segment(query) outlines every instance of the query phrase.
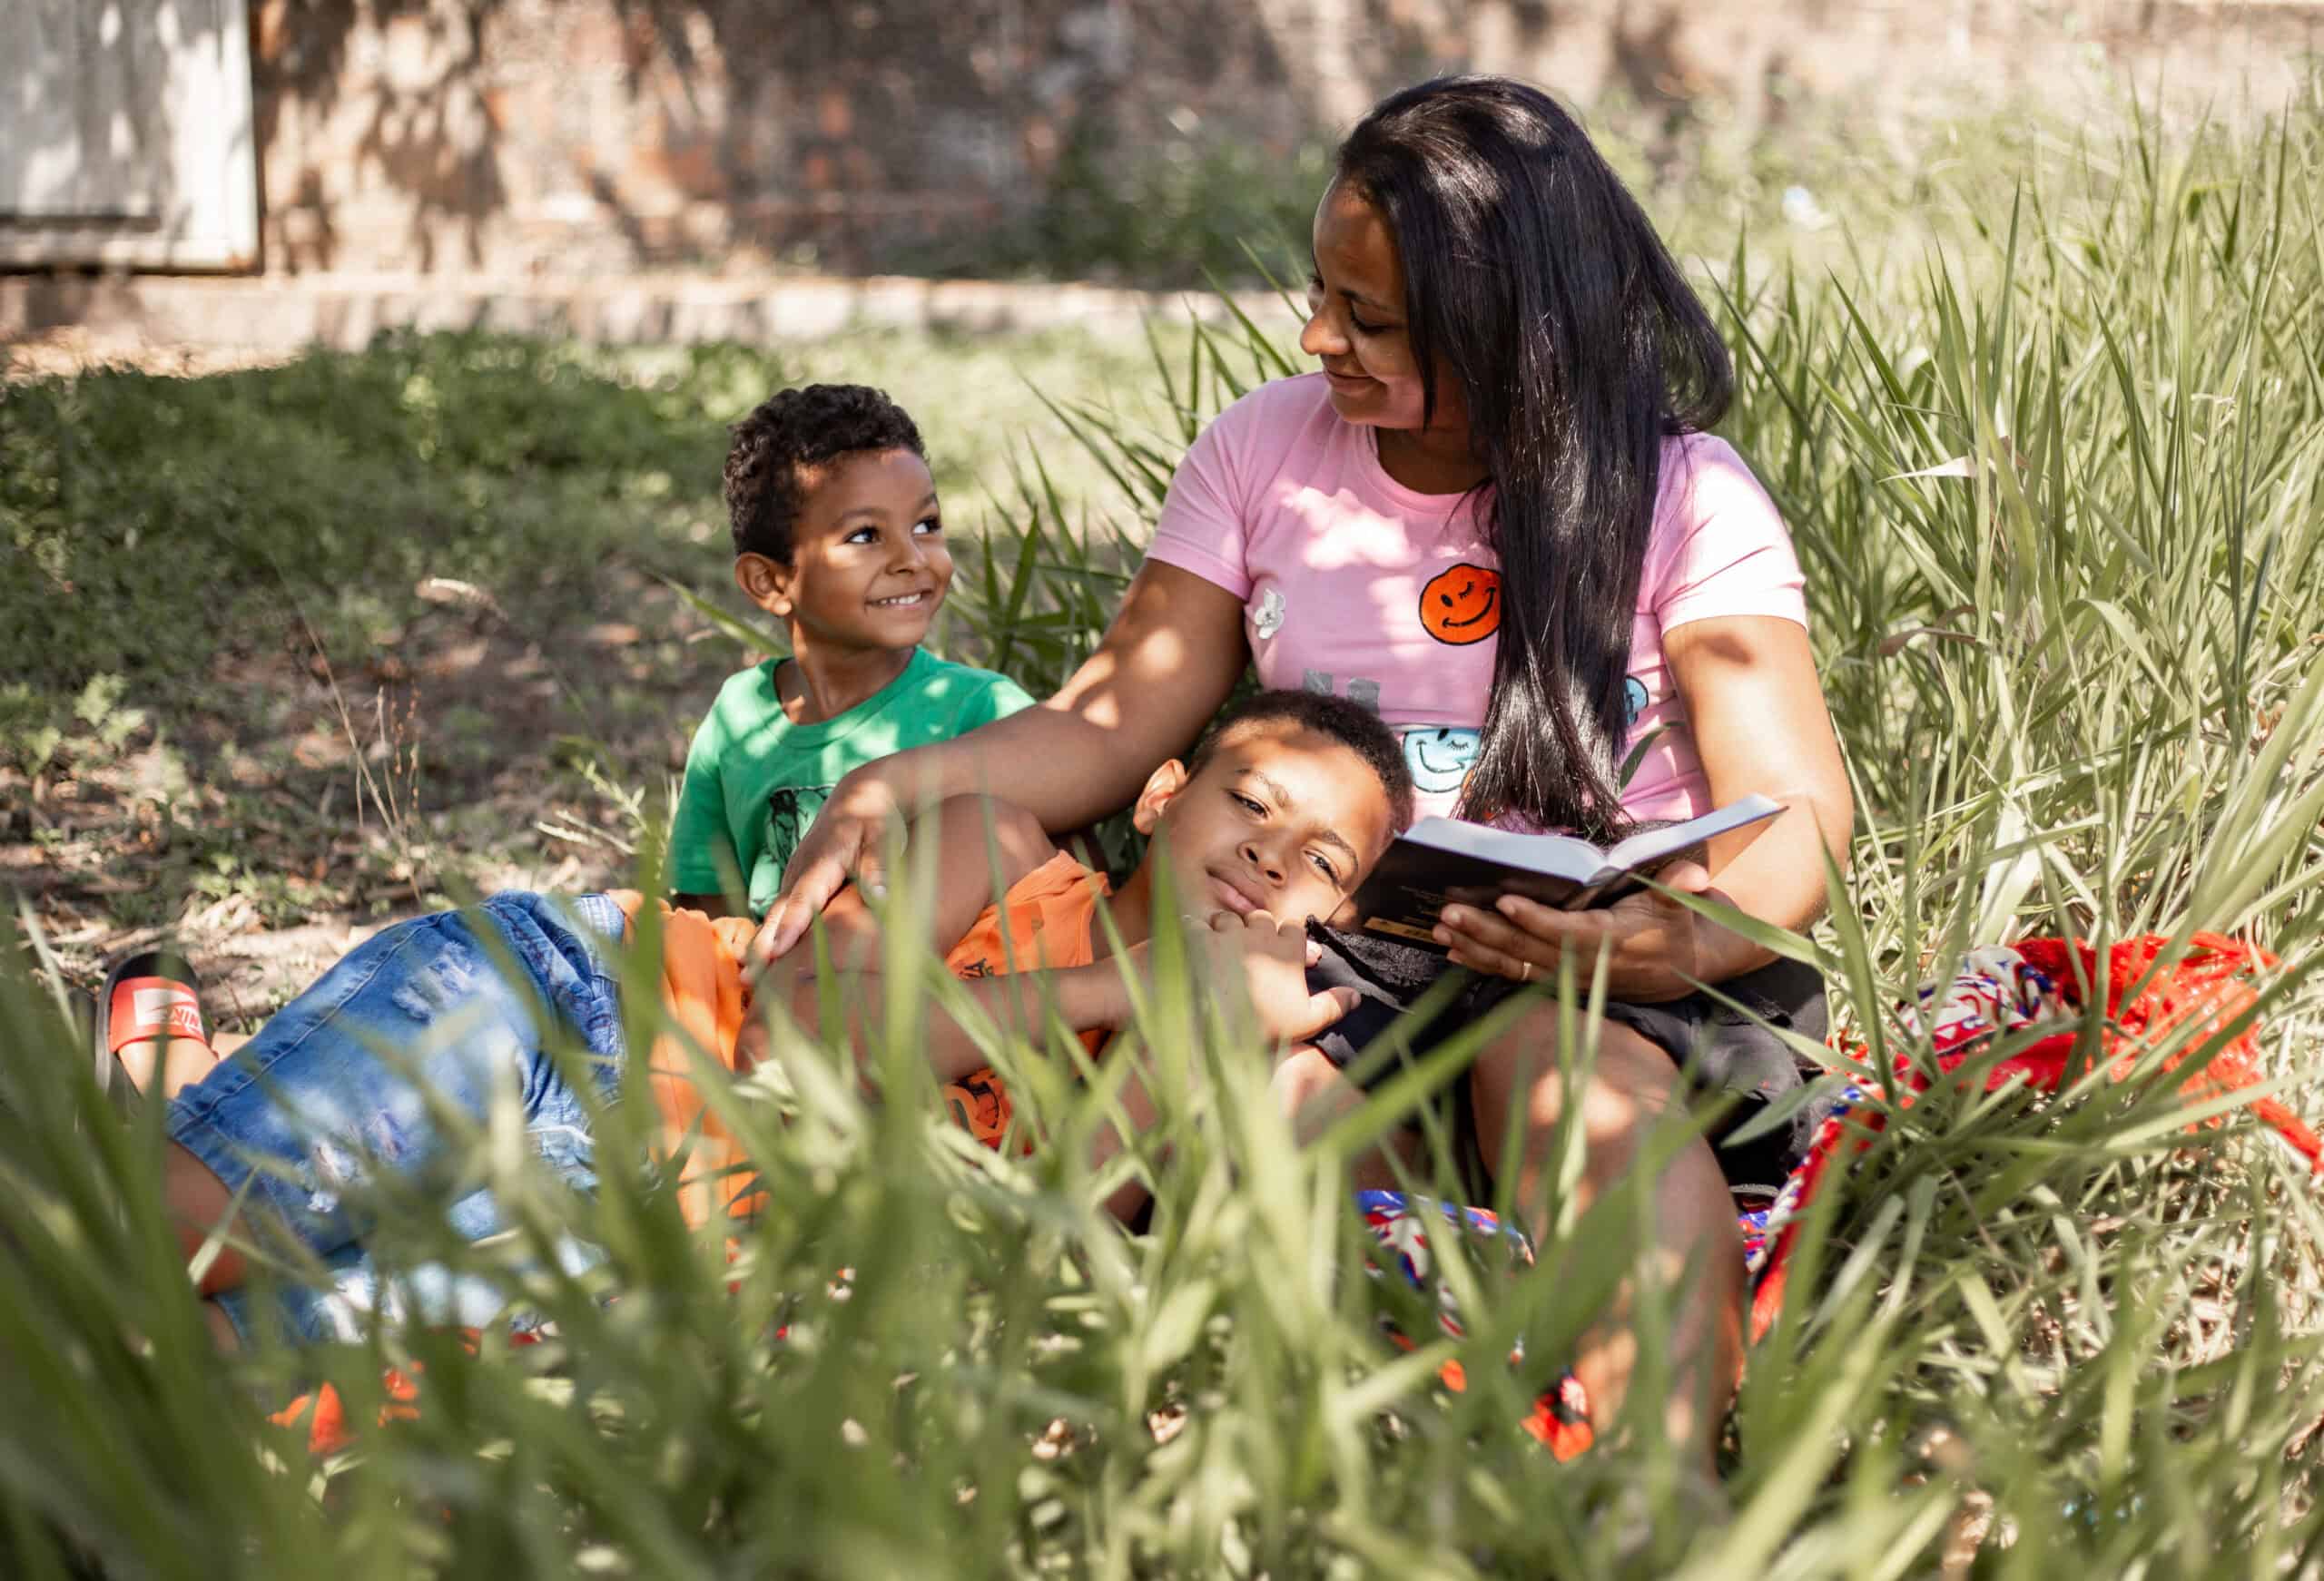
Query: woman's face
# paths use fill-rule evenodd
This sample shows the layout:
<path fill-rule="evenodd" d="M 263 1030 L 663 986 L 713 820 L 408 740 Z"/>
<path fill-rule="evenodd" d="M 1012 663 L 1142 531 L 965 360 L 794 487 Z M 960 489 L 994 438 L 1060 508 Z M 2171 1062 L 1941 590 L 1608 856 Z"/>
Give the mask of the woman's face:
<path fill-rule="evenodd" d="M 1300 339 L 1301 349 L 1319 359 L 1331 383 L 1330 402 L 1342 419 L 1387 429 L 1420 430 L 1424 405 L 1420 366 L 1414 357 L 1405 319 L 1405 279 L 1396 246 L 1383 215 L 1354 189 L 1337 182 L 1327 190 L 1316 211 L 1312 232 L 1314 268 L 1307 294 L 1308 318 Z M 1466 427 L 1457 384 L 1440 368 L 1433 429 L 1457 429 Z"/>

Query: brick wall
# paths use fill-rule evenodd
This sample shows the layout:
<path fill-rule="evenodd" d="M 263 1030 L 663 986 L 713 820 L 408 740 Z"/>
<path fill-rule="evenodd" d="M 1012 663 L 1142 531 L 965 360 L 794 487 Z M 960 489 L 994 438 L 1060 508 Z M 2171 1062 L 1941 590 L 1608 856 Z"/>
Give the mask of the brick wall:
<path fill-rule="evenodd" d="M 266 267 L 278 271 L 408 271 L 576 277 L 672 265 L 751 273 L 784 261 L 849 272 L 879 268 L 940 234 L 995 224 L 1035 203 L 1068 148 L 1098 132 L 1118 160 L 1224 136 L 1277 158 L 1353 118 L 1383 89 L 1440 70 L 1474 65 L 1534 76 L 1586 105 L 1610 89 L 1640 101 L 1709 106 L 1748 127 L 1805 96 L 1848 97 L 1888 112 L 1933 94 L 2036 93 L 2048 99 L 2098 63 L 2139 68 L 2164 61 L 2181 89 L 2249 82 L 2263 103 L 2289 90 L 2295 57 L 2324 42 L 2324 7 L 2307 0 L 2235 7 L 2150 0 L 1945 0 L 1863 5 L 1802 0 L 252 0 L 252 50 Z"/>

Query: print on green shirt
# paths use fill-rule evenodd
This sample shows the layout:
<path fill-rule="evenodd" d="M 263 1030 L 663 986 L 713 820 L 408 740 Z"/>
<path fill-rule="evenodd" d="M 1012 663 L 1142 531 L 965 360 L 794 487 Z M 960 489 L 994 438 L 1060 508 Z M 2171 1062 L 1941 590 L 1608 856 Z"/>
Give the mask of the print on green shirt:
<path fill-rule="evenodd" d="M 694 737 L 671 833 L 669 888 L 681 894 L 719 894 L 740 889 L 753 915 L 763 915 L 780 888 L 784 867 L 826 798 L 849 770 L 896 751 L 948 739 L 1030 705 L 1032 699 L 1005 675 L 946 662 L 917 649 L 906 667 L 887 687 L 842 714 L 814 724 L 793 725 L 783 712 L 774 679 L 783 660 L 768 660 L 730 677 Z"/>
<path fill-rule="evenodd" d="M 832 785 L 810 786 L 779 786 L 771 790 L 766 800 L 766 820 L 761 844 L 764 850 L 781 854 L 776 865 L 781 866 L 796 849 L 819 810 L 837 786 Z"/>

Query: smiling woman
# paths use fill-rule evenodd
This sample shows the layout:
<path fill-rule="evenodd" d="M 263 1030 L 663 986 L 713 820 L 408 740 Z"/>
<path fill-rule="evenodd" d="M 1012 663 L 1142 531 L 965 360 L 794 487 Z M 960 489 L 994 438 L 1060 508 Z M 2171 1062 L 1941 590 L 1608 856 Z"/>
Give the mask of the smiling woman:
<path fill-rule="evenodd" d="M 852 773 L 810 831 L 758 948 L 779 956 L 872 848 L 906 784 L 997 792 L 1060 830 L 1118 809 L 1150 766 L 1185 747 L 1251 663 L 1265 686 L 1324 692 L 1370 707 L 1400 736 L 1423 811 L 1601 834 L 1632 820 L 1687 817 L 1757 790 L 1792 809 L 1747 851 L 1664 871 L 1669 889 L 1721 888 L 1742 910 L 1786 927 L 1803 926 L 1821 904 L 1825 853 L 1844 860 L 1851 807 L 1805 631 L 1802 577 L 1783 522 L 1739 456 L 1705 431 L 1728 403 L 1729 364 L 1711 324 L 1640 212 L 1575 122 L 1543 93 L 1502 78 L 1427 83 L 1384 100 L 1349 135 L 1315 212 L 1305 349 L 1319 368 L 1254 389 L 1197 437 L 1175 476 L 1145 564 L 1098 650 L 1052 701 L 966 738 Z M 1492 914 L 1450 907 L 1439 937 L 1452 962 L 1509 987 L 1605 960 L 1612 996 L 1585 1091 L 1564 1090 L 1556 1007 L 1538 1010 L 1486 1049 L 1447 1095 L 1473 1191 L 1507 1191 L 1537 1223 L 1552 1210 L 1545 1164 L 1567 1114 L 1581 1116 L 1589 1147 L 1577 1193 L 1584 1209 L 1634 1169 L 1647 1126 L 1697 1095 L 1679 1068 L 1718 1072 L 1712 1088 L 1765 1099 L 1798 1083 L 1779 1041 L 1738 1038 L 1697 987 L 1707 982 L 1813 1036 L 1822 1013 L 1822 987 L 1669 899 L 1647 894 L 1581 917 L 1505 901 Z M 1659 1167 L 1650 1186 L 1660 1233 L 1640 1250 L 1636 1278 L 1681 1281 L 1667 1429 L 1702 1454 L 1735 1365 L 1741 1265 L 1721 1164 L 1759 1171 L 1697 1140 Z M 1574 1356 L 1575 1375 L 1599 1411 L 1617 1408 L 1628 1385 L 1630 1283 Z M 1329 1103 L 1362 1101 L 1328 1065 L 1285 1085 Z M 1274 896 L 1280 883 L 1254 862 L 1227 878 L 1238 898 Z M 1445 958 L 1433 956 L 1400 974 L 1424 982 Z"/>
<path fill-rule="evenodd" d="M 1327 190 L 1315 220 L 1307 323 L 1300 339 L 1301 349 L 1320 358 L 1333 410 L 1344 421 L 1375 428 L 1382 459 L 1394 476 L 1426 494 L 1460 494 L 1482 483 L 1489 476 L 1467 441 L 1466 402 L 1459 388 L 1424 363 L 1408 324 L 1407 283 L 1399 253 L 1384 215 L 1362 188 L 1343 180 Z"/>

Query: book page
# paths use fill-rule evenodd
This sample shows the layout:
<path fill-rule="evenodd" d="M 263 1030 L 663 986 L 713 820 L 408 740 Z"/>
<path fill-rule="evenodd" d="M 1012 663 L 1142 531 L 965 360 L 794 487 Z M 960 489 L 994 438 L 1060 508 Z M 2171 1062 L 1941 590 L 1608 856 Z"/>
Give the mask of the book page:
<path fill-rule="evenodd" d="M 1431 818 L 1418 822 L 1400 839 L 1432 849 L 1462 854 L 1579 883 L 1590 882 L 1609 862 L 1611 856 L 1587 841 L 1565 835 L 1524 833 L 1452 820 Z"/>
<path fill-rule="evenodd" d="M 1723 833 L 1770 818 L 1785 810 L 1782 803 L 1755 792 L 1728 805 L 1683 823 L 1646 830 L 1620 842 L 1606 854 L 1610 867 L 1627 871 L 1650 870 L 1673 857 Z"/>

